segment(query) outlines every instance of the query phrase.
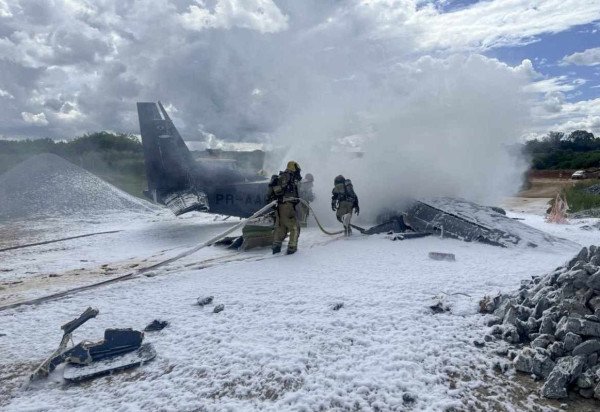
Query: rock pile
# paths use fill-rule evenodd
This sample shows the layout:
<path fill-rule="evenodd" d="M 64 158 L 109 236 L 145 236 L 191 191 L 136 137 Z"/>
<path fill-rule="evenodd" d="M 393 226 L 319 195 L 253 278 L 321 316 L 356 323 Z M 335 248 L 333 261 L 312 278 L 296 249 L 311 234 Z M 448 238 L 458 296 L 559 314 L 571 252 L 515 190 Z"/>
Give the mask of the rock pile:
<path fill-rule="evenodd" d="M 600 195 L 600 184 L 597 184 L 593 185 L 583 189 L 586 192 L 590 194 L 599 195 Z"/>
<path fill-rule="evenodd" d="M 109 212 L 119 211 L 152 212 L 157 208 L 150 203 L 134 197 L 128 194 L 81 168 L 53 154 L 42 154 L 29 158 L 0 176 L 0 218 L 28 218 L 41 215 L 62 216 L 80 215 L 89 216 L 93 215 L 97 216 Z"/>
<path fill-rule="evenodd" d="M 512 344 L 519 345 L 519 349 L 507 352 L 516 370 L 534 375 L 543 380 L 542 394 L 549 398 L 563 398 L 567 396 L 567 390 L 572 389 L 584 397 L 600 399 L 600 247 L 590 246 L 583 249 L 565 265 L 544 276 L 538 276 L 522 283 L 518 292 L 511 295 L 500 295 L 493 298 L 485 297 L 480 303 L 481 312 L 491 314 L 487 323 L 491 327 L 490 334 L 485 337 L 487 341 L 502 339 Z"/>
<path fill-rule="evenodd" d="M 600 208 L 591 208 L 593 209 L 589 209 L 577 212 L 571 213 L 569 213 L 568 217 L 575 219 L 599 218 L 600 218 Z"/>

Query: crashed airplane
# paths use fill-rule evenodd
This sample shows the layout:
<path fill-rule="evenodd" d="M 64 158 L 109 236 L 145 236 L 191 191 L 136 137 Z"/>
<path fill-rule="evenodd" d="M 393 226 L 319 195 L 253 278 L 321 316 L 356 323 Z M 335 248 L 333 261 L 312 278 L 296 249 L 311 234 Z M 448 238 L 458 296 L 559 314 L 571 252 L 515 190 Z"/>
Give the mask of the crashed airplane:
<path fill-rule="evenodd" d="M 267 204 L 268 179 L 257 174 L 245 174 L 222 164 L 196 161 L 161 103 L 147 102 L 138 102 L 137 106 L 144 153 L 148 188 L 143 194 L 155 202 L 167 206 L 177 215 L 193 211 L 198 211 L 247 218 Z M 354 226 L 364 234 L 372 234 L 390 232 L 410 234 L 403 239 L 421 237 L 415 234 L 428 234 L 484 243 L 501 247 L 520 246 L 536 247 L 545 244 L 563 243 L 567 241 L 549 235 L 499 213 L 498 209 L 479 205 L 465 200 L 452 198 L 433 198 L 414 200 L 385 213 L 377 226 L 367 229 Z M 266 238 L 261 244 L 269 244 L 269 239 L 272 235 L 268 225 L 260 225 L 261 236 Z M 241 240 L 233 245 L 241 245 Z"/>
<path fill-rule="evenodd" d="M 145 102 L 138 102 L 137 107 L 144 154 L 148 189 L 143 193 L 150 199 L 171 209 L 176 216 L 192 211 L 198 211 L 247 218 L 267 203 L 266 196 L 269 180 L 257 174 L 245 174 L 226 165 L 199 161 L 194 160 L 190 151 L 161 103 Z"/>

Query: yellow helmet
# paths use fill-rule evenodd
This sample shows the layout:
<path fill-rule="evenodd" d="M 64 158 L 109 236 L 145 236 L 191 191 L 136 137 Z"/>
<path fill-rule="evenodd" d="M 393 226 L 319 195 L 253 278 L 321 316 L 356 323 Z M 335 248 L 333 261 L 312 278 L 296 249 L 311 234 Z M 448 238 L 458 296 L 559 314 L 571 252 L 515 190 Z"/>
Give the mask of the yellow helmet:
<path fill-rule="evenodd" d="M 298 163 L 294 161 L 289 161 L 287 164 L 286 170 L 288 170 L 294 172 L 300 172 L 301 169 Z"/>

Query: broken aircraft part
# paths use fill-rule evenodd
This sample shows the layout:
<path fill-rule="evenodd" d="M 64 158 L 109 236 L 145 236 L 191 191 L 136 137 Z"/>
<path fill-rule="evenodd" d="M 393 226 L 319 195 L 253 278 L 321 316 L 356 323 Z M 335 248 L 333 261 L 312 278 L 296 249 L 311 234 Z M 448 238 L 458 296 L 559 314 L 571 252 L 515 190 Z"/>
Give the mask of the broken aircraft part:
<path fill-rule="evenodd" d="M 177 215 L 196 210 L 206 212 L 241 217 L 248 217 L 268 203 L 266 198 L 269 180 L 257 173 L 243 173 L 220 162 L 196 161 L 161 103 L 147 102 L 137 102 L 137 108 L 143 147 L 148 188 L 144 193 L 150 200 L 167 206 Z M 303 192 L 307 196 L 313 196 L 308 181 L 307 186 Z"/>
<path fill-rule="evenodd" d="M 391 232 L 387 234 L 390 235 L 388 238 L 393 241 L 404 240 L 408 240 L 430 236 L 433 234 L 424 232 L 423 233 L 415 232 L 411 232 L 397 233 Z"/>
<path fill-rule="evenodd" d="M 412 227 L 419 232 L 429 232 L 440 235 L 442 237 L 452 237 L 467 241 L 476 241 L 493 245 L 505 247 L 509 244 L 518 244 L 519 238 L 507 232 L 484 225 L 474 220 L 472 215 L 468 216 L 466 215 L 460 216 L 421 201 L 416 201 L 414 205 L 406 211 L 406 217 Z M 494 211 L 490 212 L 495 214 L 502 216 Z"/>
<path fill-rule="evenodd" d="M 449 198 L 431 198 L 424 200 L 419 200 L 404 208 L 404 220 L 411 228 L 417 232 L 431 233 L 445 237 L 455 238 L 470 242 L 474 241 L 503 247 L 520 246 L 536 247 L 543 244 L 573 244 L 567 240 L 558 238 L 531 227 L 497 212 L 491 208 L 461 199 Z"/>
<path fill-rule="evenodd" d="M 98 309 L 94 309 L 89 306 L 79 317 L 61 326 L 64 333 L 58 348 L 29 376 L 29 381 L 33 381 L 48 376 L 58 365 L 66 360 L 65 351 L 67 351 L 67 345 L 72 339 L 72 332 L 90 319 L 95 317 L 99 313 Z"/>
<path fill-rule="evenodd" d="M 455 255 L 451 253 L 435 252 L 429 252 L 428 257 L 431 259 L 441 261 L 454 261 L 456 260 Z"/>
<path fill-rule="evenodd" d="M 104 339 L 98 342 L 83 341 L 67 349 L 68 342 L 72 340 L 73 331 L 98 314 L 98 310 L 89 307 L 77 318 L 61 326 L 64 334 L 57 350 L 37 368 L 30 377 L 29 382 L 47 376 L 60 364 L 64 362 L 82 367 L 88 365 L 93 365 L 102 361 L 104 366 L 96 366 L 83 372 L 78 372 L 77 376 L 86 377 L 93 377 L 136 365 L 129 360 L 123 361 L 121 357 L 139 349 L 144 336 L 143 332 L 129 329 L 105 329 Z M 142 359 L 147 359 L 147 352 Z M 79 380 L 75 375 L 72 380 Z"/>
<path fill-rule="evenodd" d="M 84 341 L 63 352 L 60 356 L 56 358 L 57 362 L 61 363 L 65 361 L 71 364 L 86 365 L 105 359 L 111 359 L 135 350 L 140 347 L 143 337 L 143 332 L 133 330 L 129 329 L 106 329 L 104 335 L 104 340 L 97 342 L 92 342 Z"/>
<path fill-rule="evenodd" d="M 80 382 L 139 366 L 155 358 L 156 352 L 151 343 L 145 343 L 133 351 L 131 351 L 120 356 L 115 356 L 96 361 L 88 365 L 66 364 L 63 374 L 63 378 L 70 382 Z"/>
<path fill-rule="evenodd" d="M 197 301 L 198 305 L 202 307 L 204 306 L 212 303 L 214 298 L 213 296 L 207 296 L 209 297 L 198 298 Z"/>
<path fill-rule="evenodd" d="M 369 235 L 373 234 L 394 232 L 392 233 L 402 233 L 408 231 L 412 231 L 411 227 L 405 224 L 404 220 L 402 215 L 394 215 L 396 216 L 391 216 L 384 222 L 370 228 L 366 230 L 361 230 L 361 233 Z M 353 227 L 358 228 L 353 225 Z"/>
<path fill-rule="evenodd" d="M 169 321 L 163 321 L 156 319 L 149 324 L 145 327 L 144 331 L 149 331 L 147 332 L 155 331 L 159 331 L 163 329 L 169 325 Z"/>

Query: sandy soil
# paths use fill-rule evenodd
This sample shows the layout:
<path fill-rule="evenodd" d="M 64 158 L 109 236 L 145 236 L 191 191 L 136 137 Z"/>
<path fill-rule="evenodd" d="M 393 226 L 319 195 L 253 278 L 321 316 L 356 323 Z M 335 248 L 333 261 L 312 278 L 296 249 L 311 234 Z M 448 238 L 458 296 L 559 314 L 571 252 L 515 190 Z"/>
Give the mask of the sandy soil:
<path fill-rule="evenodd" d="M 569 179 L 549 178 L 531 178 L 529 182 L 531 187 L 518 193 L 517 196 L 507 198 L 502 202 L 500 206 L 509 211 L 519 213 L 525 213 L 539 215 L 545 215 L 549 206 L 548 202 L 552 199 L 564 188 L 574 185 L 577 182 Z"/>
<path fill-rule="evenodd" d="M 519 197 L 534 198 L 552 198 L 563 188 L 572 186 L 577 182 L 569 179 L 545 178 L 533 178 L 529 180 L 530 186 L 528 189 L 521 191 L 518 195 Z"/>

